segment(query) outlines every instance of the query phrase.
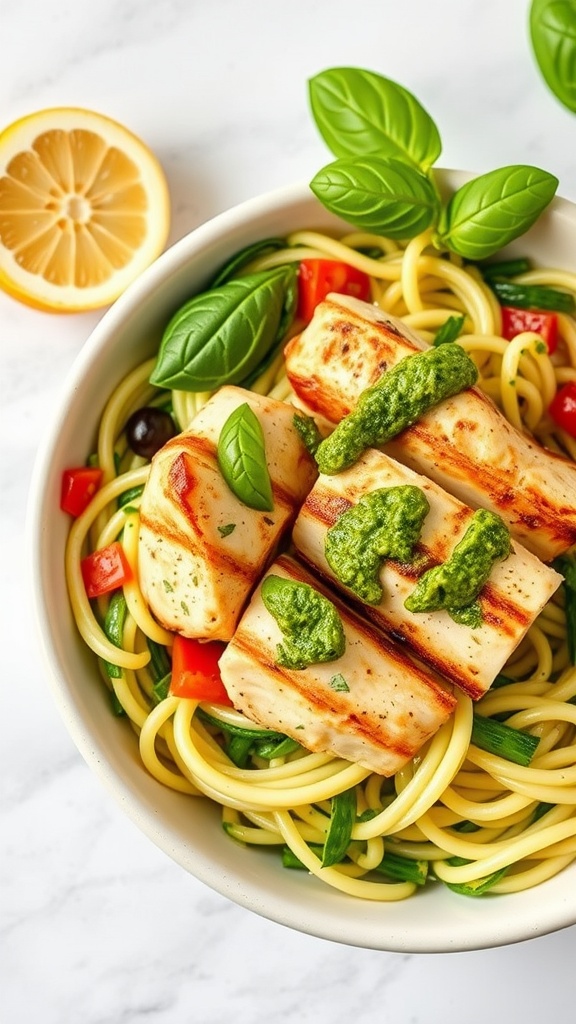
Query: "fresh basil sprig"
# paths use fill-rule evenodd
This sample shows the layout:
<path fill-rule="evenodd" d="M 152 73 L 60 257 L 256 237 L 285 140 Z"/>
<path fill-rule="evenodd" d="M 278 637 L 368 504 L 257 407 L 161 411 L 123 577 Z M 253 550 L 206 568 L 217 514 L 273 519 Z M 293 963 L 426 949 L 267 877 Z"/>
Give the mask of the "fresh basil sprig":
<path fill-rule="evenodd" d="M 534 167 L 522 165 L 513 165 L 500 168 L 477 177 L 466 183 L 456 191 L 442 210 L 438 226 L 438 239 L 440 244 L 466 258 L 473 260 L 482 260 L 523 233 L 535 222 L 554 196 L 559 180 L 549 173 Z"/>
<path fill-rule="evenodd" d="M 532 0 L 529 21 L 531 42 L 538 67 L 546 83 L 558 100 L 571 111 L 576 112 L 576 0 Z"/>
<path fill-rule="evenodd" d="M 429 227 L 437 228 L 432 239 L 438 249 L 448 249 L 470 259 L 484 259 L 527 231 L 554 196 L 559 180 L 539 168 L 521 165 L 500 168 L 477 178 L 457 190 L 443 208 L 431 166 L 442 151 L 438 129 L 426 111 L 406 89 L 377 74 L 355 68 L 333 68 L 316 75 L 309 83 L 312 113 L 320 133 L 338 159 L 320 170 L 309 185 L 326 208 L 361 229 L 377 231 L 396 239 L 409 239 Z"/>
<path fill-rule="evenodd" d="M 232 412 L 225 422 L 220 433 L 217 448 L 217 456 L 220 470 L 226 482 L 234 494 L 243 504 L 260 511 L 272 511 L 274 506 L 271 481 L 267 466 L 264 435 L 258 418 L 247 403 L 243 403 Z"/>
<path fill-rule="evenodd" d="M 195 392 L 213 391 L 224 384 L 239 384 L 245 380 L 264 358 L 286 326 L 286 306 L 293 306 L 293 287 L 296 271 L 293 266 L 286 265 L 274 269 L 245 275 L 194 297 L 178 310 L 165 330 L 150 381 L 157 386 Z"/>
<path fill-rule="evenodd" d="M 331 211 L 365 230 L 380 233 L 392 238 L 410 237 L 423 231 L 436 221 L 439 210 L 439 199 L 431 179 L 412 165 L 396 159 L 385 160 L 376 156 L 369 157 L 343 158 L 336 160 L 319 171 L 310 184 L 311 190 Z"/>
<path fill-rule="evenodd" d="M 372 155 L 409 161 L 426 172 L 441 153 L 441 142 L 437 127 L 431 117 L 411 93 L 398 84 L 380 75 L 363 69 L 344 67 L 330 69 L 312 78 L 309 83 L 310 102 L 317 127 L 329 148 L 337 157 Z"/>

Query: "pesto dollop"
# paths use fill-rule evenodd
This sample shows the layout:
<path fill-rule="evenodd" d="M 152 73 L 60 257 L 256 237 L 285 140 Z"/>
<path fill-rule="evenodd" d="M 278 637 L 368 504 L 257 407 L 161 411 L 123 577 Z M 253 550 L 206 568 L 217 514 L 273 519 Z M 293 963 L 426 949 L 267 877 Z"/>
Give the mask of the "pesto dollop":
<path fill-rule="evenodd" d="M 375 490 L 361 497 L 356 505 L 343 513 L 327 532 L 325 540 L 325 556 L 336 577 L 363 601 L 372 604 L 379 604 L 384 595 L 379 577 L 382 561 L 387 558 L 407 562 L 411 561 L 414 547 L 420 535 L 423 522 L 429 510 L 429 503 L 423 491 L 414 485 L 399 485 Z"/>
<path fill-rule="evenodd" d="M 379 379 L 374 385 L 363 392 L 354 411 L 344 418 L 330 435 L 317 447 L 316 458 L 320 471 L 325 474 L 335 474 L 351 466 L 367 448 L 384 444 L 412 424 L 430 408 L 447 398 L 473 385 L 478 377 L 478 371 L 474 363 L 461 346 L 454 344 L 445 344 L 406 357 Z"/>
<path fill-rule="evenodd" d="M 264 605 L 277 622 L 283 634 L 284 643 L 278 645 L 277 664 L 293 669 L 302 669 L 313 663 L 336 661 L 345 651 L 345 636 L 342 622 L 335 606 L 325 597 L 308 584 L 297 582 L 271 574 L 263 580 L 261 594 Z"/>
<path fill-rule="evenodd" d="M 497 514 L 485 509 L 475 511 L 470 525 L 446 562 L 434 567 L 423 574 L 413 592 L 405 601 L 405 606 L 411 613 L 445 609 L 455 621 L 476 629 L 482 623 L 482 613 L 480 605 L 476 599 L 488 579 L 494 563 L 507 558 L 511 549 L 509 529 Z"/>

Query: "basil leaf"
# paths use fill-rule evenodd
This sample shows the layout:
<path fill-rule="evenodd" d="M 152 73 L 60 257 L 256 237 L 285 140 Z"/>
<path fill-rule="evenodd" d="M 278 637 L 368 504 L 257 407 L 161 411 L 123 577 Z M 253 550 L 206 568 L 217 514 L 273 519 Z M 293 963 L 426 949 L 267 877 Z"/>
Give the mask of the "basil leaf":
<path fill-rule="evenodd" d="M 225 384 L 240 384 L 258 365 L 274 343 L 284 315 L 286 294 L 291 289 L 296 272 L 292 265 L 250 274 L 195 296 L 176 312 L 164 332 L 156 364 L 150 378 L 151 383 L 157 386 L 195 392 L 213 391 Z"/>
<path fill-rule="evenodd" d="M 438 215 L 439 200 L 433 184 L 428 177 L 410 165 L 397 160 L 386 160 L 373 156 L 366 158 L 343 158 L 335 161 L 319 171 L 310 184 L 311 190 L 326 208 L 359 228 L 383 234 L 396 239 L 413 237 L 431 225 Z"/>
<path fill-rule="evenodd" d="M 408 90 L 379 74 L 356 68 L 330 68 L 309 80 L 309 94 L 312 113 L 319 131 L 330 149 L 338 157 L 376 155 L 383 158 L 391 157 L 412 163 L 427 171 L 441 154 L 441 143 L 438 129 L 428 113 Z"/>
<path fill-rule="evenodd" d="M 298 302 L 298 277 L 296 271 L 288 279 L 284 297 L 284 301 L 281 315 L 273 345 L 269 348 L 264 357 L 244 379 L 242 383 L 245 388 L 251 389 L 256 381 L 269 367 L 283 348 L 285 336 L 295 316 Z"/>
<path fill-rule="evenodd" d="M 272 511 L 274 506 L 271 482 L 267 466 L 263 431 L 258 418 L 247 403 L 243 403 L 233 411 L 224 424 L 220 433 L 217 449 L 218 464 L 226 482 L 234 494 L 243 504 L 261 511 Z"/>
<path fill-rule="evenodd" d="M 536 167 L 521 165 L 510 165 L 481 175 L 468 182 L 455 192 L 442 212 L 439 221 L 437 242 L 467 259 L 476 260 L 488 257 L 526 231 L 536 220 L 552 199 L 558 185 L 558 178 Z"/>
<path fill-rule="evenodd" d="M 532 0 L 529 21 L 531 42 L 538 67 L 546 83 L 558 100 L 571 111 L 576 112 L 576 0 Z"/>
<path fill-rule="evenodd" d="M 220 286 L 225 283 L 237 274 L 245 266 L 257 258 L 261 257 L 286 247 L 286 243 L 284 239 L 276 238 L 269 238 L 252 244 L 244 248 L 234 255 L 227 263 L 223 265 L 212 282 L 211 288 L 215 288 Z"/>

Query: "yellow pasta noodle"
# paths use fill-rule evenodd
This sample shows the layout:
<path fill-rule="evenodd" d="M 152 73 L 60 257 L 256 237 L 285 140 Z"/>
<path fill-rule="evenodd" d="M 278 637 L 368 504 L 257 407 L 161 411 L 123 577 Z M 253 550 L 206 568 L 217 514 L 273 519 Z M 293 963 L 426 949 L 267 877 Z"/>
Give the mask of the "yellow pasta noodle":
<path fill-rule="evenodd" d="M 386 872 L 397 859 L 428 868 L 428 878 L 473 893 L 491 879 L 491 893 L 508 894 L 542 883 L 576 859 L 576 667 L 570 664 L 565 608 L 561 592 L 551 600 L 507 664 L 499 681 L 474 708 L 470 699 L 460 693 L 454 715 L 391 780 L 326 753 L 311 753 L 295 743 L 278 744 L 265 756 L 263 742 L 269 734 L 233 709 L 166 693 L 173 637 L 152 616 L 138 584 L 139 496 L 118 507 L 119 497 L 145 485 L 149 467 L 129 450 L 125 434 L 126 418 L 143 405 L 167 400 L 149 381 L 154 359 L 134 368 L 111 396 L 101 420 L 96 452 L 105 483 L 69 530 L 65 570 L 71 605 L 81 636 L 99 659 L 104 679 L 137 735 L 143 767 L 162 784 L 184 795 L 211 799 L 221 806 L 223 827 L 237 843 L 288 850 L 297 863 L 321 881 L 352 897 L 385 902 L 413 897 L 420 885 Z M 576 379 L 576 322 L 567 314 L 558 315 L 558 350 L 550 355 L 540 335 L 526 331 L 510 341 L 502 337 L 500 306 L 478 269 L 435 252 L 428 232 L 404 245 L 363 231 L 336 238 L 314 231 L 297 231 L 288 237 L 285 247 L 259 258 L 243 270 L 263 269 L 303 259 L 330 259 L 344 262 L 370 276 L 372 300 L 387 312 L 399 316 L 427 344 L 451 315 L 464 315 L 458 343 L 472 355 L 480 371 L 479 386 L 495 401 L 512 424 L 568 458 L 576 459 L 576 441 L 555 425 L 547 411 L 558 386 Z M 110 595 L 91 603 L 84 588 L 80 562 L 87 554 L 119 540 L 132 573 L 123 588 L 126 615 L 120 642 L 107 636 L 105 624 Z M 540 741 L 529 767 L 484 751 L 473 742 L 475 716 L 497 716 Z M 332 801 L 349 790 L 355 791 L 357 816 L 350 833 L 348 855 L 336 865 L 323 866 L 321 851 L 329 831 Z M 253 384 L 254 390 L 290 402 L 291 393 L 280 351 Z M 184 430 L 211 395 L 174 391 L 168 397 L 177 426 Z M 576 275 L 544 268 L 517 277 L 519 283 L 543 284 L 576 292 Z M 249 725 L 252 745 L 238 764 L 229 755 L 223 735 L 240 736 Z"/>

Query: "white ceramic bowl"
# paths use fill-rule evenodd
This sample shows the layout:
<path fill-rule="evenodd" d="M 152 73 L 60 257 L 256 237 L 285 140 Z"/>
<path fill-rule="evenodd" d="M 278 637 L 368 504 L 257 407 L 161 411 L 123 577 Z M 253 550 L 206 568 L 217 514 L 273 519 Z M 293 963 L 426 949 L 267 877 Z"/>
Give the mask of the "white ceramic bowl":
<path fill-rule="evenodd" d="M 175 309 L 210 280 L 211 275 L 230 255 L 251 242 L 300 228 L 338 226 L 338 221 L 320 206 L 304 184 L 253 199 L 199 227 L 159 258 L 107 312 L 86 343 L 67 380 L 63 402 L 39 453 L 32 486 L 29 511 L 29 544 L 34 603 L 44 656 L 55 701 L 81 754 L 144 833 L 187 871 L 236 903 L 288 927 L 346 944 L 391 951 L 434 952 L 478 949 L 513 943 L 576 924 L 576 864 L 543 885 L 516 895 L 475 899 L 461 897 L 438 885 L 404 902 L 385 904 L 356 900 L 321 884 L 305 872 L 289 871 L 257 848 L 243 849 L 228 839 L 221 828 L 218 809 L 207 800 L 186 797 L 162 787 L 142 768 L 133 732 L 110 712 L 95 660 L 78 635 L 70 612 L 63 570 L 68 518 L 59 512 L 60 477 L 65 466 L 81 464 L 93 446 L 99 417 L 107 397 L 129 370 L 156 350 L 163 327 Z M 561 265 L 576 271 L 576 205 L 556 199 L 534 229 L 512 248 L 548 265 Z M 442 172 L 442 183 L 451 186 L 465 180 L 461 172 Z"/>

